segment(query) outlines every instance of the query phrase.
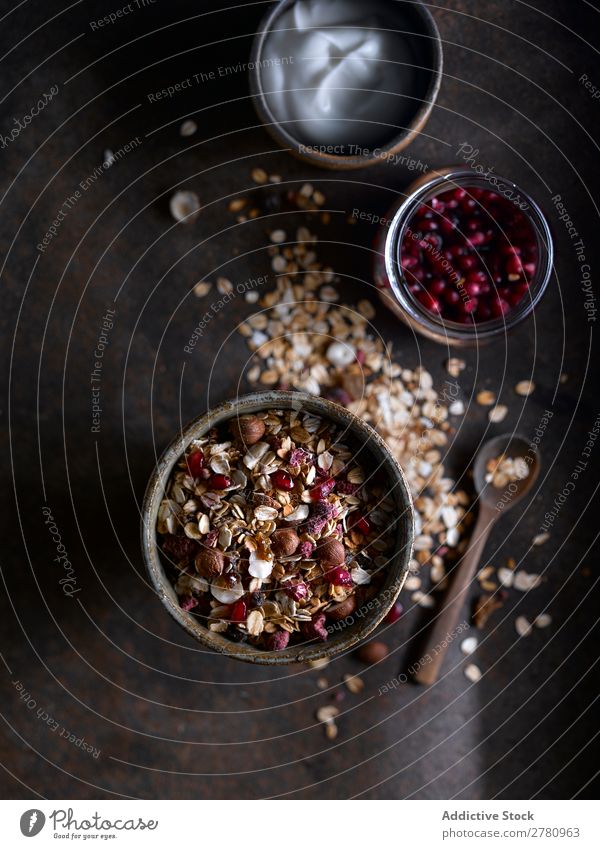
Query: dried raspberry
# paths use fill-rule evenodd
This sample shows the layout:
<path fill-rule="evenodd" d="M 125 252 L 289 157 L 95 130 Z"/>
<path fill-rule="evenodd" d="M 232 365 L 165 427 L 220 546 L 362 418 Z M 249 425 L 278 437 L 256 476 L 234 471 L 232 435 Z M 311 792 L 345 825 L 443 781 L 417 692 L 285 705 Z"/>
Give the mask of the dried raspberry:
<path fill-rule="evenodd" d="M 205 536 L 203 541 L 203 545 L 207 547 L 214 547 L 216 544 L 219 535 L 219 531 L 215 529 L 211 531 Z"/>
<path fill-rule="evenodd" d="M 306 523 L 306 531 L 312 536 L 319 534 L 330 519 L 335 517 L 336 513 L 336 509 L 333 505 L 326 501 L 318 501 L 312 508 L 311 515 Z"/>
<path fill-rule="evenodd" d="M 315 549 L 315 545 L 311 541 L 306 541 L 301 543 L 298 549 L 303 559 L 309 559 L 311 556 Z"/>
<path fill-rule="evenodd" d="M 180 599 L 180 606 L 183 610 L 188 611 L 198 606 L 198 600 L 192 596 L 187 596 Z"/>
<path fill-rule="evenodd" d="M 312 453 L 305 450 L 301 448 L 296 448 L 291 451 L 289 461 L 289 465 L 294 466 L 299 466 L 305 463 L 312 463 L 313 459 Z"/>
<path fill-rule="evenodd" d="M 287 583 L 285 590 L 286 594 L 295 601 L 298 602 L 306 598 L 308 594 L 308 587 L 304 582 L 297 580 Z"/>
<path fill-rule="evenodd" d="M 165 536 L 162 542 L 162 549 L 166 556 L 176 564 L 189 564 L 199 549 L 196 541 L 186 536 L 170 535 Z"/>
<path fill-rule="evenodd" d="M 340 481 L 337 485 L 337 490 L 338 494 L 343 495 L 354 495 L 358 489 L 358 485 L 350 483 L 349 481 Z"/>
<path fill-rule="evenodd" d="M 286 648 L 289 642 L 289 638 L 290 636 L 288 632 L 283 630 L 280 630 L 268 635 L 265 640 L 267 650 L 276 651 L 280 651 Z"/>
<path fill-rule="evenodd" d="M 335 586 L 352 586 L 353 583 L 352 578 L 348 570 L 340 566 L 337 566 L 327 571 L 324 575 L 325 579 L 331 584 Z"/>
<path fill-rule="evenodd" d="M 306 640 L 319 639 L 325 642 L 328 638 L 328 632 L 325 626 L 326 618 L 326 614 L 322 613 L 314 616 L 310 622 L 303 622 L 301 626 L 302 633 Z"/>

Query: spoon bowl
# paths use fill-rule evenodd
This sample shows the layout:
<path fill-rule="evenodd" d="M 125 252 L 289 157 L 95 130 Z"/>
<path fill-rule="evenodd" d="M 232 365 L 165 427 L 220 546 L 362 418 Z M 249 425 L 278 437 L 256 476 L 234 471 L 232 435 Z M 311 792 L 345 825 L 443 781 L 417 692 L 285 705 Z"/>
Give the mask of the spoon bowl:
<path fill-rule="evenodd" d="M 474 484 L 482 503 L 501 511 L 506 511 L 515 505 L 530 491 L 538 476 L 540 467 L 538 452 L 528 439 L 518 433 L 506 433 L 487 441 L 480 450 L 476 458 L 473 469 Z M 496 487 L 493 483 L 486 481 L 487 465 L 489 461 L 502 455 L 514 458 L 523 458 L 528 465 L 529 473 L 526 478 L 511 482 L 502 487 Z"/>

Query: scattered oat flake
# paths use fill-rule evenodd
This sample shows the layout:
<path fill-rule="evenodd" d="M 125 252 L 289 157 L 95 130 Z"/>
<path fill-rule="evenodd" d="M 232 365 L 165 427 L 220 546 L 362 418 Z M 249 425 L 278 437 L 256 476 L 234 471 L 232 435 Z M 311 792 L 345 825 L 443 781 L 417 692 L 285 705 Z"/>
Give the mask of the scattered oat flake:
<path fill-rule="evenodd" d="M 508 407 L 501 404 L 497 404 L 493 409 L 489 411 L 488 416 L 489 421 L 493 423 L 498 423 L 504 420 L 508 412 Z"/>
<path fill-rule="evenodd" d="M 219 277 L 216 283 L 216 287 L 220 294 L 224 295 L 229 293 L 233 291 L 233 286 L 232 282 L 228 279 L 224 277 Z"/>
<path fill-rule="evenodd" d="M 198 131 L 198 127 L 195 121 L 188 119 L 181 124 L 179 132 L 182 137 L 189 137 L 193 135 Z"/>
<path fill-rule="evenodd" d="M 530 635 L 532 630 L 532 626 L 525 616 L 519 616 L 515 621 L 515 629 L 518 635 L 523 637 Z"/>
<path fill-rule="evenodd" d="M 169 206 L 172 217 L 178 222 L 189 221 L 193 220 L 200 211 L 200 202 L 198 196 L 194 192 L 182 190 L 173 194 L 169 202 Z"/>
<path fill-rule="evenodd" d="M 477 403 L 483 406 L 490 406 L 494 404 L 496 400 L 495 394 L 489 390 L 483 390 L 478 392 L 476 398 Z"/>
<path fill-rule="evenodd" d="M 262 185 L 268 182 L 268 173 L 261 168 L 254 168 L 251 172 L 251 177 L 253 181 L 257 184 Z"/>
<path fill-rule="evenodd" d="M 478 641 L 475 636 L 471 636 L 464 639 L 461 643 L 460 648 L 462 653 L 466 655 L 472 654 L 476 649 L 478 645 Z"/>
<path fill-rule="evenodd" d="M 424 608 L 433 608 L 435 605 L 435 600 L 432 596 L 428 594 L 418 590 L 412 594 L 412 599 L 415 603 Z"/>
<path fill-rule="evenodd" d="M 474 664 L 468 664 L 464 670 L 464 674 L 466 678 L 470 681 L 474 683 L 479 681 L 482 677 L 482 673 L 479 667 Z"/>
<path fill-rule="evenodd" d="M 234 212 L 238 212 L 246 206 L 247 202 L 246 198 L 234 198 L 229 202 L 228 207 L 229 211 Z"/>
<path fill-rule="evenodd" d="M 332 720 L 339 715 L 339 709 L 334 705 L 325 705 L 318 708 L 316 712 L 316 719 L 320 722 L 328 722 Z"/>
<path fill-rule="evenodd" d="M 450 415 L 463 415 L 465 411 L 464 403 L 460 399 L 452 402 L 449 406 L 448 411 Z"/>
<path fill-rule="evenodd" d="M 207 281 L 200 281 L 196 283 L 193 289 L 194 295 L 199 298 L 205 297 L 208 294 L 212 287 L 211 283 Z"/>
<path fill-rule="evenodd" d="M 514 572 L 510 569 L 506 567 L 500 567 L 497 571 L 498 580 L 503 587 L 511 587 L 513 583 L 514 577 Z"/>
<path fill-rule="evenodd" d="M 515 391 L 517 395 L 524 396 L 528 396 L 532 394 L 535 389 L 535 385 L 532 381 L 524 380 L 517 383 L 515 387 Z"/>
<path fill-rule="evenodd" d="M 351 693 L 356 694 L 360 693 L 364 688 L 364 680 L 357 675 L 345 674 L 344 677 L 344 682 L 347 688 Z"/>
<path fill-rule="evenodd" d="M 308 661 L 308 665 L 312 668 L 317 669 L 321 669 L 327 667 L 329 664 L 329 658 L 325 657 L 324 658 L 320 658 L 313 660 Z"/>
<path fill-rule="evenodd" d="M 459 358 L 451 357 L 446 362 L 446 367 L 447 371 L 451 376 L 456 378 L 459 377 L 460 373 L 465 369 L 466 365 L 465 361 Z"/>
<path fill-rule="evenodd" d="M 532 624 L 536 627 L 542 629 L 548 627 L 552 622 L 552 618 L 550 614 L 546 613 L 539 614 L 534 620 Z"/>
<path fill-rule="evenodd" d="M 514 573 L 513 585 L 515 589 L 523 592 L 527 592 L 539 586 L 541 582 L 541 575 L 533 573 L 528 573 L 523 570 L 520 570 Z"/>
<path fill-rule="evenodd" d="M 319 677 L 317 680 L 317 687 L 322 690 L 327 688 L 328 687 L 328 683 L 327 679 L 323 677 Z"/>
<path fill-rule="evenodd" d="M 532 541 L 532 545 L 539 546 L 543 544 L 550 538 L 550 534 L 547 532 L 535 535 Z"/>
<path fill-rule="evenodd" d="M 338 735 L 338 727 L 332 719 L 324 724 L 326 737 L 330 740 L 335 740 Z"/>
<path fill-rule="evenodd" d="M 278 229 L 271 232 L 270 237 L 271 242 L 278 244 L 282 243 L 286 240 L 287 236 L 286 232 L 282 229 Z"/>

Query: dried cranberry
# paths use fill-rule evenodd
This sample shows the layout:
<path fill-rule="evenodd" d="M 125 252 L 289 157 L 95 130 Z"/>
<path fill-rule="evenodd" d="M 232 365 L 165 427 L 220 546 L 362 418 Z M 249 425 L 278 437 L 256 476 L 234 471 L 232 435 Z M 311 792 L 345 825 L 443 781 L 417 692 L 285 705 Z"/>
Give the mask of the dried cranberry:
<path fill-rule="evenodd" d="M 290 474 L 281 469 L 279 469 L 270 474 L 270 479 L 274 487 L 283 491 L 289 491 L 293 489 L 294 485 L 294 481 Z"/>
<path fill-rule="evenodd" d="M 203 450 L 199 449 L 187 455 L 186 461 L 189 473 L 191 477 L 196 478 L 200 477 L 204 464 L 204 455 Z"/>
<path fill-rule="evenodd" d="M 183 610 L 188 611 L 193 609 L 198 606 L 198 600 L 192 596 L 185 596 L 180 599 L 180 606 Z"/>
<path fill-rule="evenodd" d="M 352 586 L 353 584 L 352 578 L 348 570 L 340 566 L 336 566 L 328 571 L 324 574 L 325 579 L 331 584 L 335 586 Z"/>
<path fill-rule="evenodd" d="M 326 476 L 321 482 L 312 487 L 309 491 L 309 496 L 312 501 L 320 501 L 328 496 L 333 490 L 336 483 L 334 479 Z"/>
<path fill-rule="evenodd" d="M 337 512 L 335 507 L 327 501 L 320 501 L 312 506 L 311 515 L 305 524 L 306 532 L 312 536 L 318 535 L 326 525 L 328 521 L 336 516 Z"/>
<path fill-rule="evenodd" d="M 240 599 L 232 605 L 229 616 L 230 622 L 238 623 L 245 622 L 246 618 L 247 608 L 246 602 L 242 599 Z"/>
<path fill-rule="evenodd" d="M 232 482 L 230 477 L 226 475 L 222 474 L 212 474 L 208 482 L 209 488 L 220 491 L 224 490 L 230 487 Z"/>
<path fill-rule="evenodd" d="M 369 520 L 363 515 L 357 512 L 355 512 L 350 515 L 349 522 L 350 529 L 356 530 L 365 536 L 366 536 L 370 533 L 371 527 Z"/>

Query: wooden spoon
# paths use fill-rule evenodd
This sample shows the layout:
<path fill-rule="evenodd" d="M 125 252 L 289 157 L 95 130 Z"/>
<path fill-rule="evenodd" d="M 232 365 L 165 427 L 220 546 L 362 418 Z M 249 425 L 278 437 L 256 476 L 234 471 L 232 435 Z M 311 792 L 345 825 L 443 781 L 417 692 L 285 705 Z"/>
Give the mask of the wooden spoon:
<path fill-rule="evenodd" d="M 442 608 L 436 617 L 427 636 L 418 667 L 411 678 L 418 683 L 430 685 L 436 681 L 449 644 L 448 638 L 454 631 L 462 611 L 466 596 L 476 573 L 487 539 L 492 528 L 501 515 L 516 505 L 530 491 L 539 473 L 539 455 L 529 440 L 517 434 L 504 434 L 488 441 L 479 451 L 473 469 L 475 487 L 480 501 L 478 518 L 467 549 L 449 577 L 449 584 Z M 529 475 L 522 480 L 512 482 L 499 489 L 485 480 L 487 462 L 503 454 L 514 459 L 521 457 L 528 463 Z"/>

